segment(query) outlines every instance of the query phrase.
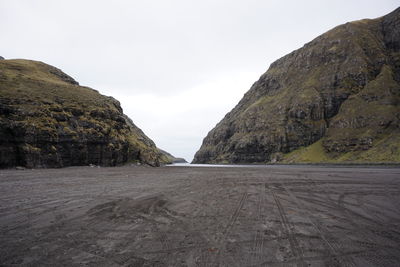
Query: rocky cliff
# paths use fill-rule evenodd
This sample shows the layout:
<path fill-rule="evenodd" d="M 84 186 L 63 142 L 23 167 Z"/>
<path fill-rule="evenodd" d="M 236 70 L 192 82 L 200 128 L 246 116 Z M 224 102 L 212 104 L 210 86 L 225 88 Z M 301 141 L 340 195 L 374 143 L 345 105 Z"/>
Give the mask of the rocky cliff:
<path fill-rule="evenodd" d="M 271 64 L 270 68 L 253 85 L 236 107 L 223 118 L 208 134 L 194 159 L 193 163 L 247 163 L 280 162 L 400 162 L 400 8 L 384 17 L 357 21 L 338 26 Z"/>
<path fill-rule="evenodd" d="M 106 166 L 113 166 L 130 162 L 137 162 L 157 166 L 167 160 L 156 147 L 153 141 L 148 138 L 123 112 L 118 101 L 111 97 L 103 96 L 93 89 L 79 85 L 75 80 L 55 67 L 39 62 L 27 60 L 0 60 L 0 167 L 4 168 L 16 166 L 33 167 L 60 167 L 92 164 Z"/>

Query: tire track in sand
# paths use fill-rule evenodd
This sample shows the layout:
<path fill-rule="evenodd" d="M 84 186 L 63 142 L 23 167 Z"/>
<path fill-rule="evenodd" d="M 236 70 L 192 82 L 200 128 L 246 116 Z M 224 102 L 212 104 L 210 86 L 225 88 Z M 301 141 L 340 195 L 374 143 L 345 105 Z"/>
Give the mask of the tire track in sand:
<path fill-rule="evenodd" d="M 278 209 L 279 215 L 281 219 L 281 224 L 286 235 L 287 235 L 289 242 L 290 248 L 293 254 L 294 258 L 298 261 L 300 267 L 301 266 L 307 266 L 304 260 L 302 249 L 301 249 L 293 231 L 294 226 L 293 225 L 288 219 L 283 207 L 279 199 L 276 195 L 273 189 L 268 186 L 268 184 L 265 184 L 265 189 L 269 191 L 273 197 L 273 198 Z"/>
<path fill-rule="evenodd" d="M 210 259 L 207 256 L 204 258 L 205 262 L 204 266 L 210 266 L 209 264 L 211 264 L 211 266 L 217 266 L 219 265 L 219 260 L 221 256 L 222 251 L 225 250 L 225 246 L 226 244 L 225 242 L 229 233 L 236 221 L 239 216 L 241 210 L 249 195 L 246 191 L 245 193 L 242 193 L 242 195 L 238 203 L 225 228 L 222 233 L 222 236 L 216 241 L 218 251 L 216 255 Z M 209 253 L 205 254 L 209 256 Z"/>
<path fill-rule="evenodd" d="M 326 248 L 328 248 L 328 258 L 332 260 L 338 260 L 339 256 L 342 260 L 339 266 L 357 266 L 349 255 L 344 256 L 341 250 L 342 245 L 334 240 L 330 235 L 328 229 L 322 225 L 308 209 L 303 200 L 297 198 L 289 188 L 282 183 L 281 186 L 292 200 L 295 205 L 304 218 L 307 218 L 318 234 L 324 243 Z"/>
<path fill-rule="evenodd" d="M 252 245 L 253 249 L 252 256 L 250 259 L 250 266 L 258 265 L 256 264 L 261 261 L 264 244 L 264 238 L 261 230 L 256 229 L 255 236 Z M 264 220 L 264 216 L 262 212 L 263 205 L 264 203 L 265 189 L 264 187 L 260 187 L 259 198 L 257 204 L 257 211 L 256 220 L 258 220 L 261 222 L 265 221 Z"/>

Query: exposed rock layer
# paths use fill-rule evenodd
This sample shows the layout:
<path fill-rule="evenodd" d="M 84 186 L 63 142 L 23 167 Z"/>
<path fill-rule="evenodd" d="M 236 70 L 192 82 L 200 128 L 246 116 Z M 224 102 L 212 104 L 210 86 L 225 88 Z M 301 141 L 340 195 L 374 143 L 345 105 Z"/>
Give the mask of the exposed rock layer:
<path fill-rule="evenodd" d="M 156 166 L 162 164 L 166 159 L 155 146 L 154 142 L 147 137 L 123 112 L 118 101 L 111 97 L 103 96 L 93 89 L 81 86 L 72 78 L 55 67 L 40 62 L 25 60 L 0 60 L 0 167 L 22 166 L 27 167 L 60 167 L 92 164 L 106 166 L 113 166 L 130 162 L 138 162 Z"/>
<path fill-rule="evenodd" d="M 400 162 L 400 107 L 400 8 L 383 17 L 372 20 L 368 19 L 344 24 L 333 29 L 273 63 L 265 74 L 255 83 L 231 112 L 208 133 L 194 159 L 193 163 L 247 163 L 283 161 L 288 162 Z"/>

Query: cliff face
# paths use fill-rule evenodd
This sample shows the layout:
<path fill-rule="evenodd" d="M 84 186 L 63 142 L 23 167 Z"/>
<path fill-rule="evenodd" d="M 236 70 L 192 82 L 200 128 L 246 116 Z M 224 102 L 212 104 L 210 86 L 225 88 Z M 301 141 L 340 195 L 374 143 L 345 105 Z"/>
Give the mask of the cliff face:
<path fill-rule="evenodd" d="M 155 166 L 163 162 L 164 158 L 153 142 L 124 114 L 118 101 L 111 97 L 103 96 L 93 89 L 81 86 L 72 78 L 56 68 L 40 62 L 25 60 L 0 60 L 0 167 L 24 166 L 29 167 L 60 167 L 92 164 L 106 166 L 113 166 L 129 162 L 139 162 Z"/>
<path fill-rule="evenodd" d="M 240 163 L 273 162 L 400 162 L 400 129 L 400 8 L 387 15 L 377 19 L 356 21 L 339 26 L 318 37 L 297 50 L 272 63 L 267 72 L 260 77 L 231 112 L 208 133 L 194 159 L 193 163 Z"/>

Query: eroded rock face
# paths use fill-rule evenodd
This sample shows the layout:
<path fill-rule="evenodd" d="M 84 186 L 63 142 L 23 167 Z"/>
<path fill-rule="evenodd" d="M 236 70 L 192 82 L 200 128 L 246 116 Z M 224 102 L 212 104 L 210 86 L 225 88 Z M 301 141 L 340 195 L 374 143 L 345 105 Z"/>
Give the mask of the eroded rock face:
<path fill-rule="evenodd" d="M 400 8 L 386 16 L 372 20 L 364 20 L 348 23 L 337 27 L 318 37 L 297 50 L 272 63 L 270 67 L 250 89 L 232 111 L 208 133 L 194 159 L 193 163 L 245 163 L 287 161 L 294 162 L 307 161 L 307 154 L 319 152 L 326 161 L 400 161 L 400 140 L 399 135 L 400 107 Z M 310 146 L 315 144 L 309 152 L 289 153 L 298 149 Z M 383 156 L 377 158 L 373 156 L 375 150 Z"/>
<path fill-rule="evenodd" d="M 156 166 L 163 162 L 162 155 L 158 150 L 155 145 L 123 112 L 118 101 L 111 97 L 103 96 L 93 89 L 81 86 L 72 78 L 58 69 L 40 62 L 25 60 L 0 60 L 0 167 L 7 167 L 22 166 L 31 168 L 36 167 L 60 167 L 91 164 L 105 166 L 113 166 L 133 161 Z"/>

